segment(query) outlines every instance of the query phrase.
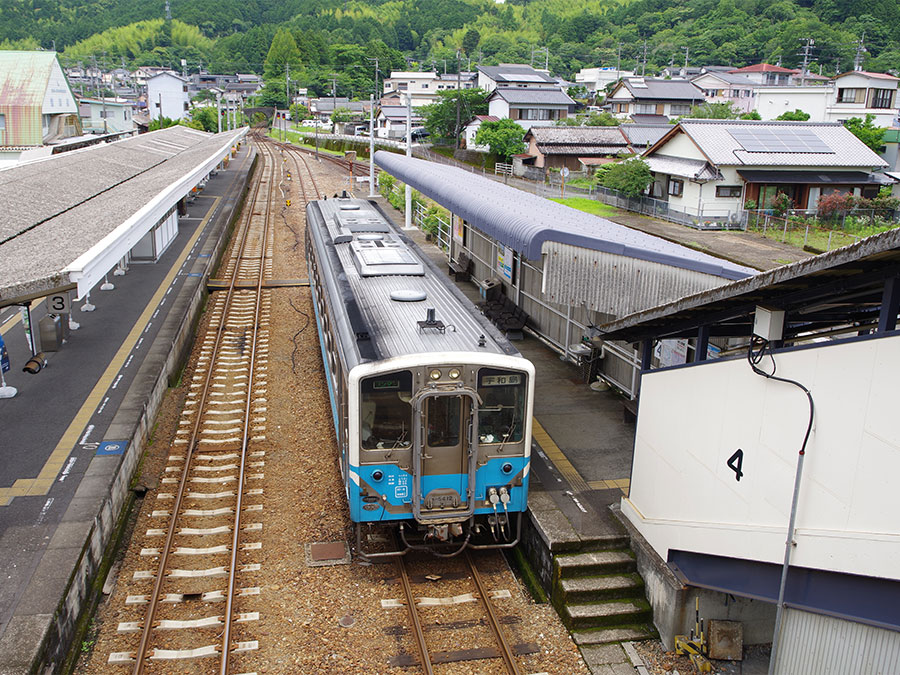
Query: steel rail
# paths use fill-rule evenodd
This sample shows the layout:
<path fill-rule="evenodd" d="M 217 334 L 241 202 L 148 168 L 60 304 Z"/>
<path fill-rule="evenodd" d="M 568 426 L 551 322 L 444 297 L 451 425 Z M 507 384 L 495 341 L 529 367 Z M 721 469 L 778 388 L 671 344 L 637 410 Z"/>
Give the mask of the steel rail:
<path fill-rule="evenodd" d="M 236 493 L 237 497 L 234 523 L 226 598 L 225 620 L 221 648 L 220 675 L 227 675 L 230 646 L 236 572 L 238 561 L 241 515 L 243 504 L 243 495 L 251 419 L 251 411 L 255 361 L 260 327 L 260 315 L 262 304 L 262 291 L 265 275 L 265 263 L 267 255 L 267 246 L 271 229 L 271 205 L 275 181 L 270 181 L 270 192 L 266 204 L 263 227 L 261 250 L 256 292 L 256 302 L 247 386 L 247 393 L 244 414 L 244 427 L 241 442 L 241 454 Z"/>
<path fill-rule="evenodd" d="M 202 421 L 202 411 L 208 397 L 214 370 L 213 366 L 221 344 L 228 309 L 235 291 L 235 286 L 240 268 L 239 261 L 250 238 L 252 207 L 248 212 L 242 239 L 235 259 L 235 263 L 222 314 L 216 334 L 216 339 L 210 359 L 208 369 L 197 406 L 197 412 L 189 441 L 187 445 L 184 467 L 176 493 L 164 545 L 160 552 L 160 557 L 153 589 L 149 599 L 135 664 L 133 671 L 134 675 L 142 675 L 145 667 L 145 659 L 150 646 L 150 640 L 163 582 L 168 562 L 168 557 L 173 545 L 177 521 L 186 489 L 190 466 L 198 441 L 199 432 Z M 257 200 L 262 182 L 262 171 L 255 182 L 252 203 Z M 230 617 L 226 614 L 225 623 L 230 622 Z M 263 251 L 261 266 L 265 256 Z"/>
<path fill-rule="evenodd" d="M 411 589 L 407 568 L 403 557 L 398 557 L 397 560 L 400 572 L 400 578 L 404 591 L 408 608 L 412 622 L 422 667 L 427 675 L 433 675 L 433 669 L 424 635 L 424 631 L 421 624 L 416 607 L 416 602 Z"/>
<path fill-rule="evenodd" d="M 476 585 L 479 597 L 488 617 L 490 627 L 500 647 L 500 653 L 509 675 L 522 675 L 516 662 L 512 648 L 508 642 L 492 606 L 486 589 L 468 550 L 464 554 L 471 574 Z"/>

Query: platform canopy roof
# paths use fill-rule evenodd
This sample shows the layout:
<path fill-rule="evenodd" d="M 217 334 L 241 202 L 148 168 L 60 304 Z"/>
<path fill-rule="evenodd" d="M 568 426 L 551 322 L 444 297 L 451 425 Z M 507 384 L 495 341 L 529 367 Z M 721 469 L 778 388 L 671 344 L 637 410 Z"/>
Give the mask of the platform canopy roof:
<path fill-rule="evenodd" d="M 461 169 L 379 150 L 375 155 L 375 161 L 381 168 L 447 208 L 452 212 L 504 245 L 512 248 L 529 260 L 540 260 L 544 243 L 555 242 L 661 264 L 732 280 L 754 275 L 756 271 L 663 239 L 557 203 Z"/>
<path fill-rule="evenodd" d="M 696 336 L 699 327 L 705 327 L 710 336 L 747 337 L 752 334 L 755 309 L 758 305 L 786 311 L 785 341 L 804 335 L 809 339 L 830 332 L 847 333 L 886 329 L 879 321 L 888 320 L 887 330 L 893 330 L 900 302 L 900 230 L 894 229 L 865 238 L 851 245 L 784 266 L 635 313 L 598 327 L 601 339 L 634 342 L 651 339 L 670 339 Z"/>
<path fill-rule="evenodd" d="M 156 223 L 230 152 L 231 146 L 247 133 L 245 129 L 213 134 L 178 126 L 106 144 L 77 150 L 0 171 L 0 289 L 0 307 L 75 287 L 79 298 L 84 296 Z"/>

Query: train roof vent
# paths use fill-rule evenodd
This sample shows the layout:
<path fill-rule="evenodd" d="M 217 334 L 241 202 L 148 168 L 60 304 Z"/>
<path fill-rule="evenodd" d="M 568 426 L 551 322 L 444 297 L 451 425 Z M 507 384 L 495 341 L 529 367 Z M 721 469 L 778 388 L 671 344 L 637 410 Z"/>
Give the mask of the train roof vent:
<path fill-rule="evenodd" d="M 427 300 L 427 295 L 424 291 L 413 289 L 399 289 L 391 292 L 390 296 L 393 301 L 402 302 L 415 302 Z"/>
<path fill-rule="evenodd" d="M 420 276 L 424 275 L 424 267 L 402 242 L 389 240 L 369 241 L 354 240 L 350 245 L 354 256 L 354 261 L 360 276 L 365 277 L 396 275 L 405 275 Z"/>

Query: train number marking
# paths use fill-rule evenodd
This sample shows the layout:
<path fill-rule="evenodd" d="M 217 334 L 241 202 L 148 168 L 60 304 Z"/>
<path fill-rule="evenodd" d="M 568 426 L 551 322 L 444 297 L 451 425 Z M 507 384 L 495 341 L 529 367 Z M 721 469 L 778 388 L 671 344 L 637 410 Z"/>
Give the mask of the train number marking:
<path fill-rule="evenodd" d="M 395 499 L 403 499 L 408 497 L 408 485 L 399 485 L 395 487 Z"/>
<path fill-rule="evenodd" d="M 742 449 L 739 449 L 727 460 L 726 465 L 735 472 L 735 478 L 738 483 L 743 475 L 742 466 L 743 458 L 744 454 Z"/>

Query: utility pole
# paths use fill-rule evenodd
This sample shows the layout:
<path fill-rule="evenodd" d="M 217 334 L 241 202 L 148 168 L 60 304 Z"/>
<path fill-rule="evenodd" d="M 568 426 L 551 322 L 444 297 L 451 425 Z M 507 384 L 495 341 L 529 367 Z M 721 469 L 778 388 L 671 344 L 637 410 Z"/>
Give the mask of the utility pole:
<path fill-rule="evenodd" d="M 411 211 L 412 207 L 411 187 L 407 181 L 405 187 L 405 218 L 404 229 L 408 230 L 412 229 L 412 215 Z M 410 92 L 407 92 L 406 144 L 406 156 L 411 158 L 411 112 L 412 108 L 411 104 L 412 98 Z"/>
<path fill-rule="evenodd" d="M 221 92 L 217 90 L 216 92 L 217 108 L 217 130 L 220 134 L 222 130 L 221 111 Z"/>
<path fill-rule="evenodd" d="M 641 72 L 641 76 L 644 77 L 645 75 L 645 71 L 647 59 L 647 41 L 644 39 L 643 50 L 642 67 Z"/>
<path fill-rule="evenodd" d="M 867 51 L 864 45 L 865 36 L 865 32 L 863 32 L 861 38 L 858 40 L 854 60 L 854 71 L 862 71 L 862 64 L 863 54 L 868 52 Z"/>
<path fill-rule="evenodd" d="M 460 62 L 460 51 L 458 48 L 456 52 L 457 64 L 457 80 L 456 103 L 456 124 L 455 128 L 456 140 L 456 146 L 458 150 L 461 146 L 460 131 L 460 119 L 461 97 L 461 85 Z"/>
<path fill-rule="evenodd" d="M 369 136 L 370 167 L 369 168 L 369 198 L 374 198 L 378 195 L 375 191 L 374 147 L 374 95 L 370 95 L 370 112 L 369 119 L 370 123 Z M 377 74 L 377 65 L 376 72 Z"/>
<path fill-rule="evenodd" d="M 621 50 L 622 44 L 620 41 L 617 45 L 617 55 L 616 80 L 618 81 L 620 78 L 620 72 Z"/>
<path fill-rule="evenodd" d="M 686 79 L 687 75 L 687 71 L 689 62 L 689 46 L 681 47 L 685 52 L 684 71 L 683 75 Z"/>
<path fill-rule="evenodd" d="M 803 58 L 802 68 L 801 72 L 800 87 L 805 86 L 805 83 L 811 49 L 814 44 L 814 40 L 811 38 L 804 38 L 806 44 L 803 47 L 801 51 Z"/>
<path fill-rule="evenodd" d="M 102 109 L 102 114 L 104 130 L 104 134 L 108 133 L 108 129 L 107 114 L 105 96 L 105 92 L 101 87 L 102 97 L 101 95 Z M 102 65 L 103 63 L 103 70 L 101 70 L 101 75 L 100 79 L 102 88 L 103 71 L 106 68 L 105 63 L 106 51 L 102 52 L 103 58 Z"/>

